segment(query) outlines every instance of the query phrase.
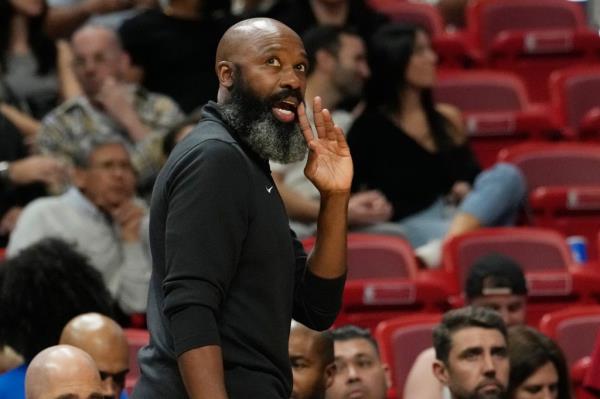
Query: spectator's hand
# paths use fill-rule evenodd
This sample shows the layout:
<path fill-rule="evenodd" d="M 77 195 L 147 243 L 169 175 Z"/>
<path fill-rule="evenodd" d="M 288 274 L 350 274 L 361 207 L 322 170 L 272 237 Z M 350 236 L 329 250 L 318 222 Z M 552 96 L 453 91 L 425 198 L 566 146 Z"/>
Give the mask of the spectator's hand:
<path fill-rule="evenodd" d="M 65 163 L 58 159 L 50 156 L 40 155 L 29 156 L 29 157 L 11 162 L 9 168 L 9 179 L 15 184 L 28 184 L 36 182 L 41 182 L 52 187 L 63 187 L 69 180 L 68 168 Z"/>
<path fill-rule="evenodd" d="M 7 211 L 4 215 L 0 221 L 0 235 L 6 235 L 10 234 L 13 230 L 22 211 L 22 207 L 14 206 Z"/>
<path fill-rule="evenodd" d="M 354 193 L 350 198 L 348 208 L 348 217 L 350 225 L 364 225 L 388 221 L 391 217 L 393 212 L 393 208 L 382 193 L 376 190 Z"/>
<path fill-rule="evenodd" d="M 334 125 L 328 110 L 322 108 L 320 97 L 315 97 L 313 106 L 314 116 L 314 123 L 318 137 L 314 137 L 311 127 L 305 112 L 304 104 L 300 104 L 298 108 L 298 117 L 301 128 L 309 148 L 308 160 L 304 172 L 308 179 L 312 182 L 322 195 L 339 192 L 349 193 L 353 174 L 353 166 L 349 148 L 346 142 L 342 129 Z"/>
<path fill-rule="evenodd" d="M 103 82 L 97 95 L 96 99 L 102 106 L 107 113 L 118 121 L 121 121 L 124 115 L 131 112 L 135 112 L 133 108 L 133 98 L 126 84 L 119 82 L 113 77 L 107 77 Z"/>
<path fill-rule="evenodd" d="M 111 214 L 116 223 L 120 226 L 121 238 L 126 242 L 136 242 L 140 240 L 140 230 L 141 222 L 145 214 L 145 210 L 141 206 L 137 205 L 133 199 L 125 202 L 112 210 Z"/>
<path fill-rule="evenodd" d="M 471 186 L 468 182 L 462 181 L 457 181 L 453 186 L 448 196 L 448 202 L 455 204 L 459 204 L 464 198 L 471 190 Z"/>

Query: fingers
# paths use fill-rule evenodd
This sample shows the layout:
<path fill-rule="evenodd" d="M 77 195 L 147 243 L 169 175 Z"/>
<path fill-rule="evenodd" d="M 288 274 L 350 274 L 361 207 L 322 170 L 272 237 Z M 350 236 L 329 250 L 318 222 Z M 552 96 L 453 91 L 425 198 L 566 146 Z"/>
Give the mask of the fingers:
<path fill-rule="evenodd" d="M 315 126 L 317 133 L 317 137 L 321 139 L 327 136 L 324 117 L 323 113 L 322 102 L 321 98 L 318 96 L 316 96 L 313 101 L 313 117 Z"/>
<path fill-rule="evenodd" d="M 298 115 L 299 124 L 302 132 L 307 143 L 308 143 L 314 139 L 313 133 L 307 116 L 305 106 L 302 102 L 298 107 L 297 111 Z"/>
<path fill-rule="evenodd" d="M 328 109 L 323 109 L 322 112 L 324 122 L 325 130 L 325 135 L 328 140 L 336 140 L 336 130 L 330 113 Z"/>

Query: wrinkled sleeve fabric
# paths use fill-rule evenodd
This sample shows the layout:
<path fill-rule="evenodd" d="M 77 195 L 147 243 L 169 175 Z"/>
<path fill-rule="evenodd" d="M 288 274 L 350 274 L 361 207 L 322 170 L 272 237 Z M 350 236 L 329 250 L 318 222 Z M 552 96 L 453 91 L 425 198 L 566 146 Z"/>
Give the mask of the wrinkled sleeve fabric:
<path fill-rule="evenodd" d="M 219 344 L 219 335 L 216 327 L 219 316 L 219 308 L 227 294 L 231 282 L 235 275 L 249 218 L 247 202 L 250 179 L 244 159 L 234 145 L 216 140 L 208 140 L 192 148 L 172 168 L 166 187 L 169 206 L 166 222 L 165 246 L 166 268 L 162 287 L 165 299 L 163 311 L 170 323 L 176 356 L 194 348 L 209 345 Z"/>

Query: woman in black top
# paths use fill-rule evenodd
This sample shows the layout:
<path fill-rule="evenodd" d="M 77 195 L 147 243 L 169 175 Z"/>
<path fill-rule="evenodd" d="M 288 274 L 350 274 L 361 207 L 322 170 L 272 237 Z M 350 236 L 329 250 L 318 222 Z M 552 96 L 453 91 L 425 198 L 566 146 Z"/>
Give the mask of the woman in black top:
<path fill-rule="evenodd" d="M 368 108 L 355 122 L 348 135 L 355 168 L 353 187 L 355 191 L 377 189 L 383 192 L 394 206 L 394 219 L 405 225 L 407 237 L 416 248 L 436 240 L 434 246 L 439 250 L 439 240 L 444 237 L 469 231 L 482 226 L 507 224 L 511 222 L 525 193 L 524 180 L 516 168 L 507 164 L 499 164 L 482 174 L 469 147 L 459 111 L 450 105 L 434 103 L 432 95 L 437 57 L 424 30 L 414 27 L 393 24 L 385 26 L 374 35 L 370 54 L 372 77 L 367 93 Z"/>

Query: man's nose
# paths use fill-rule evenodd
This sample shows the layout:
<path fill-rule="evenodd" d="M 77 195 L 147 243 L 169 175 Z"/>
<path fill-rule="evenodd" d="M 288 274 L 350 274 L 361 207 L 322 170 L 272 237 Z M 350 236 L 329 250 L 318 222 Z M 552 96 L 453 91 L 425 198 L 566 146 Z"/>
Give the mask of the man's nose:
<path fill-rule="evenodd" d="M 282 70 L 281 75 L 280 82 L 280 86 L 284 88 L 295 89 L 299 89 L 301 85 L 302 81 L 301 77 L 298 75 L 298 71 L 293 67 L 289 67 Z"/>
<path fill-rule="evenodd" d="M 493 356 L 490 354 L 486 354 L 483 359 L 483 371 L 485 376 L 489 378 L 495 378 L 496 372 L 496 364 L 495 364 Z"/>
<path fill-rule="evenodd" d="M 112 377 L 109 377 L 102 381 L 103 395 L 105 399 L 118 399 L 120 394 L 119 389 L 117 385 L 114 381 Z"/>
<path fill-rule="evenodd" d="M 359 374 L 357 368 L 353 365 L 349 365 L 347 369 L 348 375 L 348 380 L 350 381 L 354 381 L 359 379 Z"/>

